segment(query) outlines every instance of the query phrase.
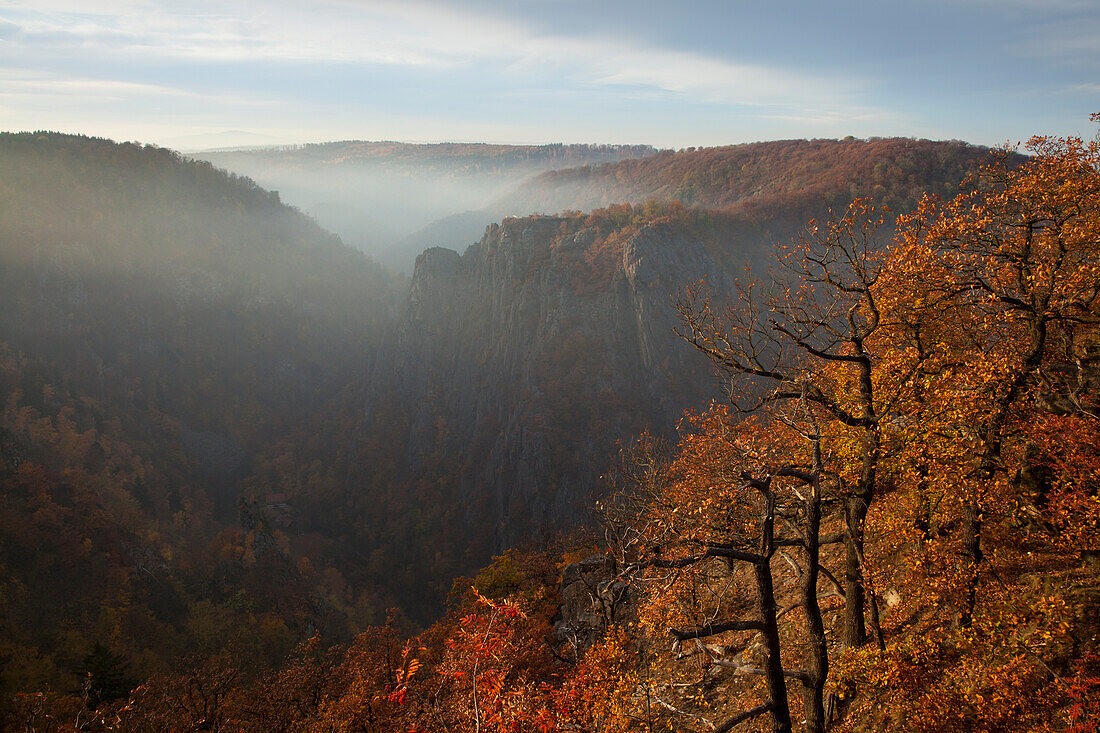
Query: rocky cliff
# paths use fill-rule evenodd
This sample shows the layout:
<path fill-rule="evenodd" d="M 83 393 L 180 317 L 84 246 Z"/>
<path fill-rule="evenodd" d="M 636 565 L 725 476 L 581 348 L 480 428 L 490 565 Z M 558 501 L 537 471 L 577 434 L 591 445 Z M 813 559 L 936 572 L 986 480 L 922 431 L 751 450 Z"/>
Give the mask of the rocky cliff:
<path fill-rule="evenodd" d="M 356 383 L 292 445 L 282 446 L 261 463 L 255 491 L 278 490 L 300 501 L 304 526 L 332 539 L 353 579 L 395 592 L 396 603 L 424 620 L 430 619 L 455 578 L 483 565 L 495 552 L 589 524 L 620 450 L 644 430 L 670 438 L 684 410 L 720 396 L 708 362 L 674 335 L 676 291 L 702 279 L 721 295 L 733 274 L 763 261 L 776 243 L 790 242 L 809 221 L 841 210 L 853 196 L 872 192 L 901 211 L 910 210 L 922 190 L 951 194 L 964 172 L 988 157 L 989 151 L 960 144 L 886 139 L 882 141 L 798 141 L 662 154 L 639 161 L 548 174 L 528 188 L 544 212 L 624 200 L 588 214 L 535 215 L 503 219 L 463 252 L 432 246 L 418 258 L 405 305 L 392 334 Z M 453 219 L 430 232 L 437 242 L 455 242 L 469 221 Z"/>
<path fill-rule="evenodd" d="M 392 592 L 392 599 L 419 619 L 431 620 L 455 577 L 469 573 L 505 548 L 543 540 L 593 522 L 593 504 L 609 489 L 604 478 L 616 465 L 620 445 L 629 445 L 643 430 L 670 438 L 685 408 L 701 406 L 720 395 L 708 361 L 675 336 L 675 295 L 681 287 L 704 279 L 717 291 L 729 288 L 727 271 L 739 270 L 763 243 L 728 238 L 728 227 L 704 214 L 673 206 L 644 209 L 622 206 L 587 214 L 509 218 L 487 228 L 482 239 L 462 253 L 433 247 L 418 258 L 405 305 L 390 341 L 361 379 L 302 433 L 261 458 L 252 492 L 285 492 L 299 508 L 304 530 L 330 537 L 356 581 Z"/>
<path fill-rule="evenodd" d="M 674 295 L 680 287 L 702 279 L 721 289 L 726 281 L 701 238 L 691 236 L 676 221 L 660 220 L 624 224 L 598 216 L 510 218 L 488 228 L 482 240 L 462 254 L 439 248 L 427 250 L 417 261 L 390 379 L 409 408 L 408 465 L 428 467 L 441 452 L 444 464 L 461 467 L 450 476 L 452 494 L 462 508 L 461 520 L 489 534 L 495 551 L 540 531 L 569 528 L 590 519 L 590 508 L 619 441 L 628 442 L 644 429 L 667 435 L 686 407 L 700 405 L 716 394 L 708 363 L 675 336 Z"/>

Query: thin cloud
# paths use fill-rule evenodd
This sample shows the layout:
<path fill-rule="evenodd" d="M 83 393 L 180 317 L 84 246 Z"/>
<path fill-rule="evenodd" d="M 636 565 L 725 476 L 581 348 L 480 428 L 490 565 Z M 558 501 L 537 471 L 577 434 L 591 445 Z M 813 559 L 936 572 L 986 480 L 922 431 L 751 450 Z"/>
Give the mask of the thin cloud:
<path fill-rule="evenodd" d="M 702 55 L 658 48 L 645 48 L 600 40 L 542 39 L 534 45 L 547 53 L 581 60 L 576 75 L 589 83 L 609 85 L 642 86 L 679 94 L 704 102 L 723 104 L 761 105 L 821 103 L 850 95 L 864 85 L 860 82 L 807 75 L 753 64 L 733 63 Z"/>
<path fill-rule="evenodd" d="M 1061 89 L 1059 93 L 1070 95 L 1076 95 L 1095 96 L 1100 95 L 1100 83 L 1084 83 L 1072 85 Z"/>
<path fill-rule="evenodd" d="M 220 62 L 284 61 L 341 64 L 385 65 L 443 69 L 488 67 L 522 72 L 532 79 L 564 78 L 575 84 L 623 90 L 648 89 L 697 102 L 726 105 L 766 106 L 777 105 L 818 111 L 823 107 L 838 115 L 853 107 L 853 98 L 865 85 L 862 81 L 835 79 L 603 37 L 569 37 L 545 35 L 518 23 L 435 4 L 407 2 L 356 2 L 333 0 L 307 6 L 285 2 L 241 2 L 228 9 L 196 3 L 181 11 L 179 5 L 121 1 L 97 7 L 97 13 L 75 12 L 76 4 L 65 0 L 48 0 L 42 3 L 15 3 L 8 20 L 21 28 L 12 41 L 30 46 L 60 46 L 113 56 Z"/>
<path fill-rule="evenodd" d="M 449 11 L 424 12 L 422 5 L 385 3 L 353 4 L 331 0 L 307 6 L 284 2 L 240 2 L 230 8 L 196 1 L 181 9 L 179 4 L 142 5 L 143 12 L 120 12 L 119 7 L 97 8 L 97 13 L 73 12 L 69 3 L 24 4 L 7 11 L 0 9 L 0 17 L 19 26 L 18 40 L 23 43 L 75 45 L 105 54 L 142 54 L 159 58 L 207 61 L 256 61 L 273 60 L 410 65 L 451 65 L 479 52 L 491 51 L 493 45 L 477 42 L 461 33 L 463 24 Z M 490 38 L 495 31 L 491 19 L 478 20 Z"/>
<path fill-rule="evenodd" d="M 1036 38 L 1027 46 L 1033 53 L 1058 59 L 1084 62 L 1096 67 L 1100 61 L 1100 19 L 1093 18 L 1041 26 L 1036 29 Z"/>
<path fill-rule="evenodd" d="M 163 99 L 176 99 L 217 103 L 232 103 L 238 106 L 268 106 L 275 102 L 256 98 L 244 99 L 234 95 L 201 93 L 169 86 L 116 80 L 62 76 L 41 72 L 24 72 L 8 69 L 0 69 L 0 98 L 9 103 L 16 99 L 40 104 L 45 97 L 50 104 L 61 106 L 79 106 L 89 102 L 100 104 L 113 101 Z"/>

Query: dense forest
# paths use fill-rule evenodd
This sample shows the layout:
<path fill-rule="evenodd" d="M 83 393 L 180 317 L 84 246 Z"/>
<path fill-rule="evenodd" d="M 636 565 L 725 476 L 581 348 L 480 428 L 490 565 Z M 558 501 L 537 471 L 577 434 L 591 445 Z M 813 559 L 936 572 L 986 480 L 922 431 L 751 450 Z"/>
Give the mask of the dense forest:
<path fill-rule="evenodd" d="M 161 149 L 49 133 L 0 136 L 0 410 L 0 690 L 4 729 L 55 731 L 791 731 L 1093 731 L 1100 722 L 1100 546 L 1100 380 L 1096 301 L 1100 288 L 1100 143 L 1035 137 L 1025 156 L 928 141 L 807 141 L 688 151 L 545 175 L 528 186 L 567 191 L 529 209 L 572 212 L 503 220 L 464 254 L 436 248 L 421 255 L 411 282 L 389 274 L 253 183 Z"/>
<path fill-rule="evenodd" d="M 182 655 L 211 653 L 235 639 L 256 649 L 259 665 L 277 659 L 307 629 L 326 624 L 339 636 L 351 631 L 320 588 L 238 522 L 238 486 L 260 448 L 293 430 L 368 363 L 403 284 L 252 183 L 160 149 L 54 134 L 0 135 L 0 334 L 0 474 L 3 485 L 0 595 L 3 694 L 22 689 L 79 690 L 87 661 L 100 648 L 127 662 L 130 682 L 170 668 Z"/>
<path fill-rule="evenodd" d="M 761 211 L 791 206 L 794 202 L 824 198 L 830 205 L 842 204 L 856 196 L 872 196 L 884 206 L 905 210 L 924 193 L 947 195 L 954 193 L 974 166 L 982 162 L 989 151 L 960 141 L 941 142 L 907 138 L 879 138 L 867 140 L 849 138 L 842 140 L 790 140 L 659 152 L 653 155 L 609 163 L 549 171 L 525 183 L 512 195 L 528 211 L 593 208 L 614 203 L 641 203 L 648 199 L 678 200 L 687 205 L 715 209 L 727 209 L 746 204 Z"/>

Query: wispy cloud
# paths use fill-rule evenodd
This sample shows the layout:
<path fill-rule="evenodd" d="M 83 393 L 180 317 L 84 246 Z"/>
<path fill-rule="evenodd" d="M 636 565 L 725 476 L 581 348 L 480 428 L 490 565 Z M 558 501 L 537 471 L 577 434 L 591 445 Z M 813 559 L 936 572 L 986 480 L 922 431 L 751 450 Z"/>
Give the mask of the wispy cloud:
<path fill-rule="evenodd" d="M 915 7 L 904 0 L 882 0 L 870 7 L 822 8 L 817 0 L 748 4 L 717 0 L 689 0 L 640 12 L 627 0 L 586 4 L 576 0 L 0 0 L 0 84 L 1 124 L 81 129 L 96 119 L 99 131 L 157 128 L 285 130 L 312 138 L 333 134 L 445 139 L 483 135 L 499 140 L 626 139 L 671 144 L 715 143 L 780 136 L 924 134 L 994 142 L 1055 119 L 1080 118 L 1081 98 L 1098 93 L 1092 81 L 1100 75 L 1100 8 L 1095 0 L 940 0 Z M 1010 115 L 989 115 L 990 100 L 1028 96 Z"/>
<path fill-rule="evenodd" d="M 157 85 L 122 81 L 61 76 L 38 72 L 19 72 L 12 70 L 0 70 L 0 98 L 44 96 L 59 96 L 79 102 L 81 97 L 94 98 L 101 100 L 129 97 L 151 97 L 199 98 L 199 95 L 174 88 Z"/>
<path fill-rule="evenodd" d="M 1084 83 L 1072 85 L 1058 90 L 1061 93 L 1071 95 L 1093 96 L 1100 97 L 1100 83 L 1092 82 L 1094 83 Z"/>
<path fill-rule="evenodd" d="M 94 14 L 73 0 L 19 1 L 9 4 L 7 34 L 8 42 L 27 47 L 57 47 L 110 56 L 226 63 L 276 60 L 319 63 L 383 65 L 449 69 L 484 65 L 499 70 L 515 70 L 534 77 L 554 75 L 578 84 L 614 89 L 647 89 L 702 103 L 779 106 L 839 114 L 853 107 L 853 95 L 865 86 L 859 79 L 842 80 L 739 60 L 735 61 L 597 35 L 567 37 L 545 34 L 523 24 L 446 5 L 418 2 L 327 0 L 309 5 L 278 0 L 239 2 L 229 6 L 198 1 L 181 10 L 179 4 L 118 0 L 97 5 Z"/>
<path fill-rule="evenodd" d="M 456 63 L 477 52 L 495 54 L 493 44 L 479 44 L 465 26 L 479 25 L 479 32 L 490 38 L 500 33 L 515 32 L 490 18 L 470 18 L 446 8 L 435 8 L 414 3 L 322 1 L 306 5 L 277 0 L 262 3 L 248 0 L 227 5 L 198 0 L 183 5 L 177 2 L 118 2 L 95 6 L 95 12 L 66 0 L 45 0 L 31 3 L 16 1 L 0 11 L 0 18 L 19 27 L 13 40 L 30 45 L 68 45 L 106 54 L 146 54 L 154 57 L 214 61 L 284 60 L 426 65 Z"/>
<path fill-rule="evenodd" d="M 1037 25 L 1034 31 L 1034 38 L 1026 45 L 1026 50 L 1036 55 L 1063 61 L 1084 63 L 1090 66 L 1100 68 L 1100 18 L 1093 17 Z"/>
<path fill-rule="evenodd" d="M 535 38 L 527 45 L 528 61 L 543 63 L 542 57 L 572 59 L 576 66 L 573 76 L 591 84 L 649 87 L 705 102 L 721 104 L 804 106 L 850 102 L 849 96 L 867 85 L 861 80 L 839 79 L 746 63 L 737 63 L 703 55 L 667 49 L 642 47 L 601 39 L 585 39 Z"/>
<path fill-rule="evenodd" d="M 46 72 L 0 69 L 0 99 L 15 99 L 51 98 L 51 103 L 66 105 L 79 105 L 89 101 L 100 103 L 124 100 L 175 99 L 216 103 L 233 103 L 237 105 L 264 106 L 274 104 L 274 100 L 242 99 L 238 96 L 218 93 L 201 93 L 164 85 L 104 79 L 60 75 Z"/>

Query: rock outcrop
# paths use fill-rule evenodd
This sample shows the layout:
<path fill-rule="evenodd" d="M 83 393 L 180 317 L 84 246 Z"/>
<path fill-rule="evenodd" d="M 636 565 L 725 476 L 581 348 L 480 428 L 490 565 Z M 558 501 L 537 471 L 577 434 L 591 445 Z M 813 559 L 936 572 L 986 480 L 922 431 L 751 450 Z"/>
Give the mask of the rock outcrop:
<path fill-rule="evenodd" d="M 461 467 L 452 488 L 468 523 L 492 532 L 492 549 L 499 550 L 543 530 L 583 524 L 619 441 L 629 441 L 644 429 L 667 435 L 685 408 L 703 404 L 716 393 L 707 361 L 675 336 L 674 294 L 685 285 L 703 279 L 720 287 L 725 281 L 703 243 L 669 223 L 622 227 L 578 217 L 528 217 L 490 226 L 482 240 L 461 255 L 441 248 L 428 249 L 417 262 L 390 376 L 411 413 L 408 441 L 409 466 L 431 465 L 430 455 L 440 451 Z"/>

